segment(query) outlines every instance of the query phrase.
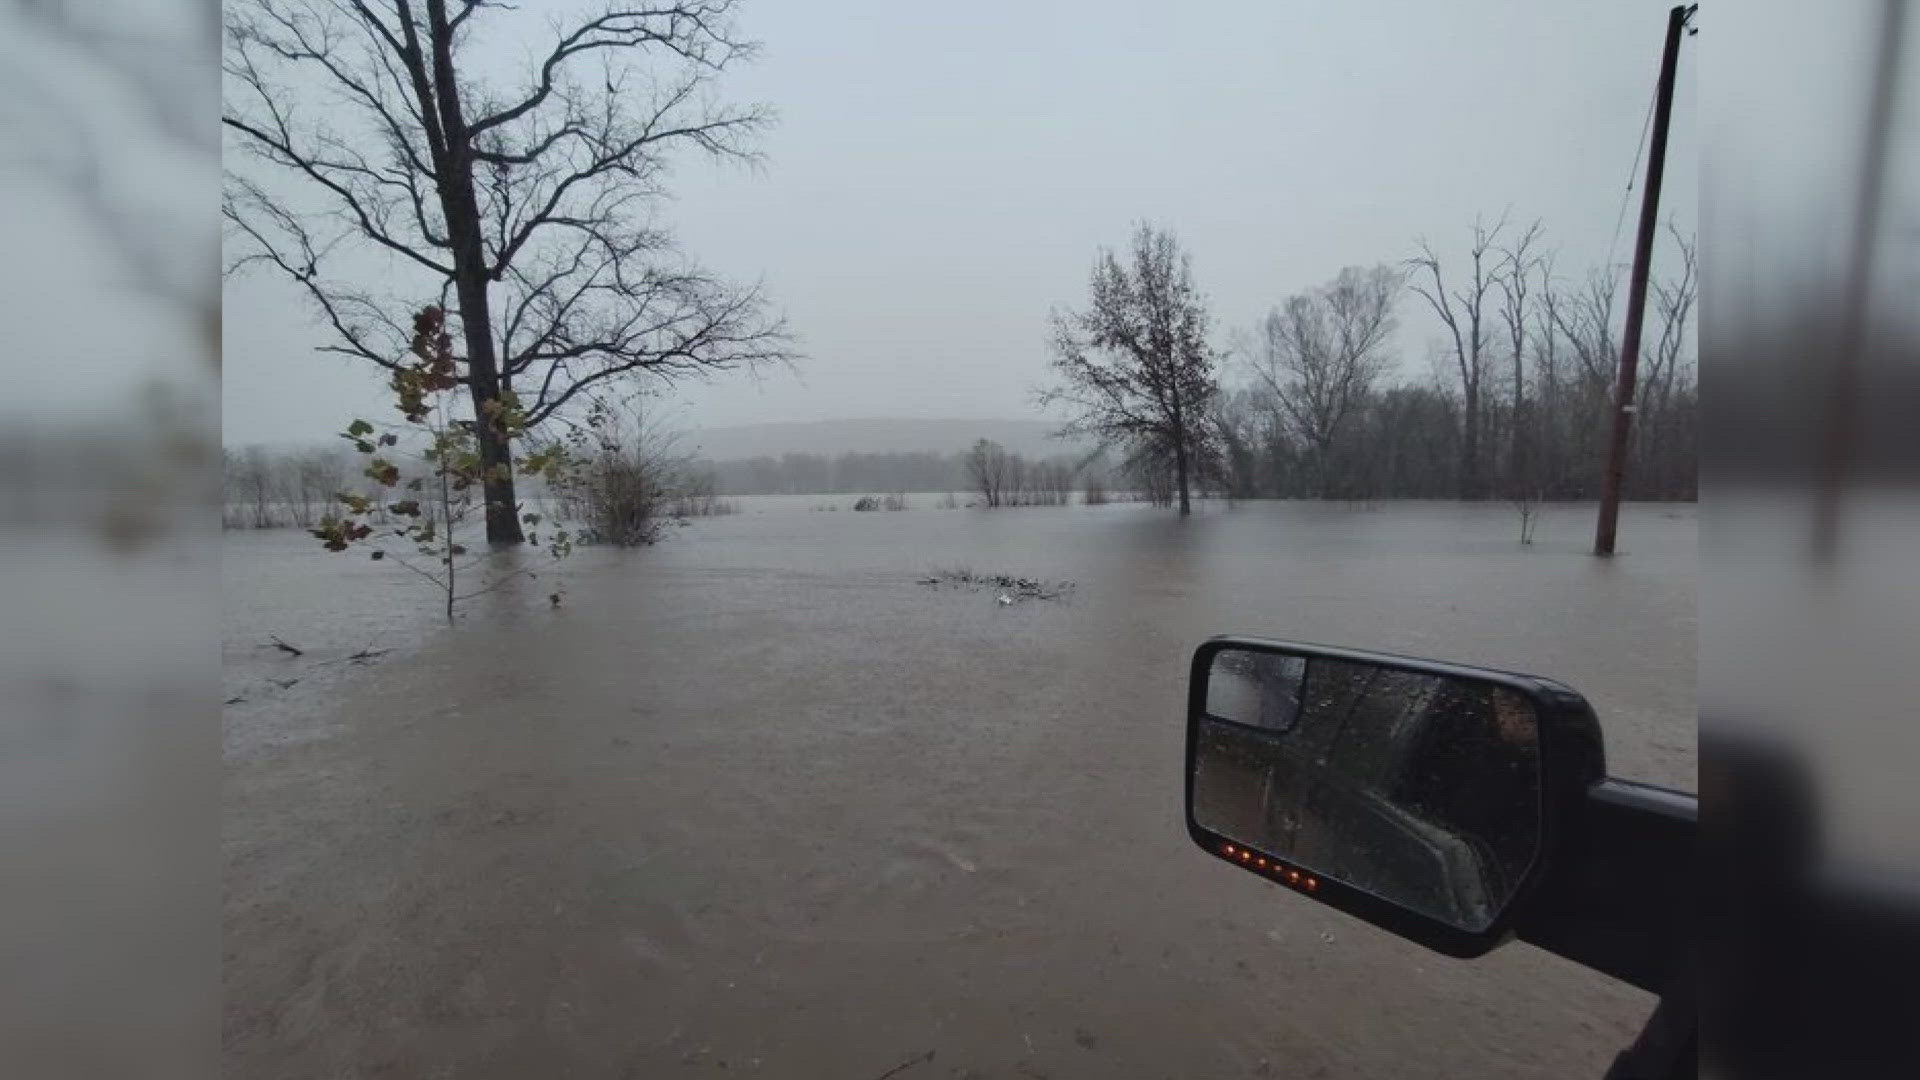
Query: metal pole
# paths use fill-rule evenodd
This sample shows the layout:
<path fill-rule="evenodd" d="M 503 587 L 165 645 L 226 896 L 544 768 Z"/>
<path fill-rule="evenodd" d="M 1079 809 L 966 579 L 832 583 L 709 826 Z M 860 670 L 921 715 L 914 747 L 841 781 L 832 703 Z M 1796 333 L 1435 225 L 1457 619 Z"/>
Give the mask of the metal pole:
<path fill-rule="evenodd" d="M 1633 414 L 1638 362 L 1652 247 L 1655 238 L 1677 58 L 1683 30 L 1698 5 L 1682 5 L 1670 10 L 1657 90 L 1647 172 L 1630 281 L 1611 422 L 1611 431 L 1593 552 L 1604 557 L 1614 554 L 1620 496 L 1623 484 Z"/>

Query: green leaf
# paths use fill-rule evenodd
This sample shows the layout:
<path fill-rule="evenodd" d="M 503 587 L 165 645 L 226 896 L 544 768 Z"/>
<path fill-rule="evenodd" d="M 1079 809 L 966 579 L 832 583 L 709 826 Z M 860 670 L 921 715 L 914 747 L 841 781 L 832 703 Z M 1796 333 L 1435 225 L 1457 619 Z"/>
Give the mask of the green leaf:
<path fill-rule="evenodd" d="M 363 419 L 355 419 L 348 427 L 347 432 L 349 437 L 357 437 L 371 433 L 374 429 L 372 425 Z"/>
<path fill-rule="evenodd" d="M 379 561 L 383 559 L 385 555 L 384 550 L 375 550 L 370 553 L 370 560 Z"/>

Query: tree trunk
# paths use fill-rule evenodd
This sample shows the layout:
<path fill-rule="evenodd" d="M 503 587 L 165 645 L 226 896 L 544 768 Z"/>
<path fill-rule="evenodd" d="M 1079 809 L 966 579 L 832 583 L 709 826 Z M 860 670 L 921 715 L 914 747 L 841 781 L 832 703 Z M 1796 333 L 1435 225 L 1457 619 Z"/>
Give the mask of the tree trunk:
<path fill-rule="evenodd" d="M 1527 466 L 1528 440 L 1524 394 L 1523 361 L 1520 349 L 1516 347 L 1513 369 L 1513 407 L 1511 420 L 1512 428 L 1510 436 L 1509 463 L 1511 494 L 1516 496 L 1532 493 L 1525 490 L 1528 486 Z"/>
<path fill-rule="evenodd" d="M 1317 497 L 1322 500 L 1332 499 L 1332 486 L 1331 465 L 1332 451 L 1331 438 L 1321 441 L 1316 441 L 1314 451 L 1315 492 Z"/>
<path fill-rule="evenodd" d="M 461 281 L 459 291 L 462 327 L 468 358 L 468 379 L 476 418 L 475 431 L 483 472 L 483 496 L 485 500 L 486 537 L 489 543 L 510 545 L 525 543 L 520 521 L 510 451 L 504 434 L 488 419 L 489 403 L 499 401 L 501 388 L 494 356 L 485 281 Z"/>
<path fill-rule="evenodd" d="M 1463 435 L 1460 470 L 1460 498 L 1467 500 L 1481 499 L 1480 471 L 1481 457 L 1479 444 L 1480 440 L 1481 415 L 1478 386 L 1466 387 L 1463 397 Z"/>
<path fill-rule="evenodd" d="M 452 252 L 480 457 L 483 467 L 487 541 L 494 545 L 524 544 L 507 439 L 489 419 L 489 405 L 500 399 L 501 379 L 495 349 L 487 285 L 488 272 L 473 179 L 473 158 L 452 61 L 452 29 L 446 16 L 444 0 L 429 0 L 430 34 L 434 53 L 433 76 L 439 122 L 445 137 L 445 151 L 438 188 Z"/>
<path fill-rule="evenodd" d="M 1190 512 L 1187 447 L 1184 431 L 1180 431 L 1176 439 L 1175 448 L 1176 480 L 1178 488 L 1179 510 L 1180 516 L 1188 516 Z"/>

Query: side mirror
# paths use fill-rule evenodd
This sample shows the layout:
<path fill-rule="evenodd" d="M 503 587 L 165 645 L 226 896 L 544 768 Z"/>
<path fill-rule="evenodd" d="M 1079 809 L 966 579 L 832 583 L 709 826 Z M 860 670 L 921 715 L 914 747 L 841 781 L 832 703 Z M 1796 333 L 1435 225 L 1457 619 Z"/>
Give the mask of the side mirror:
<path fill-rule="evenodd" d="M 1186 765 L 1188 829 L 1194 842 L 1221 859 L 1452 956 L 1477 957 L 1504 940 L 1553 859 L 1556 838 L 1577 813 L 1586 790 L 1606 774 L 1599 728 L 1590 705 L 1574 691 L 1549 679 L 1322 646 L 1218 637 L 1203 644 L 1194 656 L 1190 683 Z"/>

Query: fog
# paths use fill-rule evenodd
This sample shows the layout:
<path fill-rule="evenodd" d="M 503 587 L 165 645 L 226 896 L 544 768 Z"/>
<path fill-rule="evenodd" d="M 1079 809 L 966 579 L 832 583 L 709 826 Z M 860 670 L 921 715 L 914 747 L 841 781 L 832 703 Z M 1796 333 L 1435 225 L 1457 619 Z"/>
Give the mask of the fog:
<path fill-rule="evenodd" d="M 763 283 L 807 354 L 796 367 L 673 387 L 657 409 L 679 427 L 864 417 L 1035 417 L 1031 391 L 1043 380 L 1049 309 L 1082 302 L 1096 249 L 1124 246 L 1133 221 L 1147 218 L 1173 228 L 1190 250 L 1223 346 L 1278 301 L 1351 265 L 1405 259 L 1425 234 L 1444 257 L 1459 257 L 1474 215 L 1543 221 L 1564 273 L 1630 257 L 1636 200 L 1624 200 L 1651 96 L 1667 4 L 1639 1 L 1615 5 L 1402 2 L 1361 8 L 1234 3 L 1194 12 L 1132 2 L 1031 5 L 757 4 L 745 8 L 741 27 L 765 52 L 721 83 L 729 100 L 769 102 L 778 114 L 757 168 L 680 160 L 659 213 L 689 252 L 720 274 Z M 257 271 L 228 280 L 225 299 L 224 440 L 229 444 L 324 440 L 352 415 L 385 408 L 371 366 L 312 351 L 325 338 L 292 286 Z M 1662 212 L 1690 231 L 1697 215 L 1692 41 L 1681 63 Z M 521 13 L 525 33 L 485 41 L 486 76 L 514 86 L 547 33 L 541 15 Z M 1438 324 L 1409 302 L 1398 341 L 1401 373 L 1424 378 Z"/>

